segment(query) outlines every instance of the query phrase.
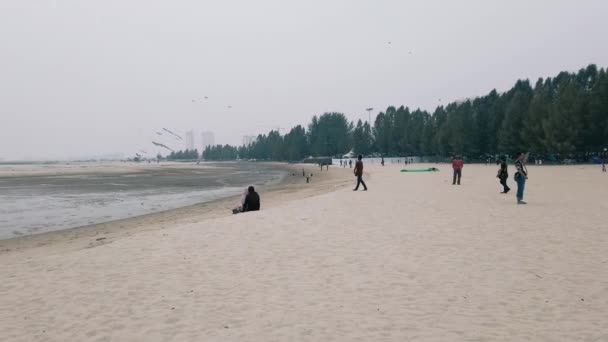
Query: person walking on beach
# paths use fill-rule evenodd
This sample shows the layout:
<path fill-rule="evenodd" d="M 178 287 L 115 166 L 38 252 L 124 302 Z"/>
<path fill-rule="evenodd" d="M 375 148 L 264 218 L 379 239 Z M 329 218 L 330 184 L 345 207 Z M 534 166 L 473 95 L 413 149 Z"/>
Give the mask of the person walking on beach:
<path fill-rule="evenodd" d="M 505 194 L 509 192 L 511 190 L 510 189 L 507 184 L 508 174 L 507 164 L 506 160 L 506 156 L 502 156 L 501 159 L 500 169 L 498 171 L 497 178 L 499 178 L 500 182 L 500 183 L 503 187 L 503 191 L 501 193 Z"/>
<path fill-rule="evenodd" d="M 243 204 L 243 212 L 256 211 L 260 210 L 260 198 L 258 194 L 255 190 L 253 186 L 249 186 L 248 188 L 248 192 L 245 198 L 245 200 Z"/>
<path fill-rule="evenodd" d="M 606 158 L 603 158 L 602 161 L 602 170 L 603 172 L 607 172 L 606 167 Z"/>
<path fill-rule="evenodd" d="M 362 179 L 363 172 L 363 168 L 362 155 L 358 155 L 358 160 L 355 165 L 354 173 L 357 178 L 357 183 L 356 188 L 352 191 L 357 191 L 358 189 L 360 184 L 362 184 L 364 188 L 364 192 L 368 190 L 366 185 L 364 181 Z"/>
<path fill-rule="evenodd" d="M 528 204 L 523 200 L 525 185 L 526 181 L 528 177 L 527 169 L 525 165 L 525 160 L 526 156 L 524 152 L 519 152 L 516 159 L 515 166 L 517 170 L 514 176 L 514 178 L 517 184 L 517 192 L 516 196 L 517 200 L 517 204 Z"/>
<path fill-rule="evenodd" d="M 460 157 L 456 156 L 453 160 L 452 162 L 453 172 L 453 185 L 457 184 L 460 185 L 461 177 L 462 175 L 463 161 Z"/>
<path fill-rule="evenodd" d="M 352 160 L 353 159 L 349 160 L 349 167 L 352 168 Z"/>
<path fill-rule="evenodd" d="M 384 166 L 385 164 L 384 158 L 382 156 L 381 161 L 381 165 Z"/>

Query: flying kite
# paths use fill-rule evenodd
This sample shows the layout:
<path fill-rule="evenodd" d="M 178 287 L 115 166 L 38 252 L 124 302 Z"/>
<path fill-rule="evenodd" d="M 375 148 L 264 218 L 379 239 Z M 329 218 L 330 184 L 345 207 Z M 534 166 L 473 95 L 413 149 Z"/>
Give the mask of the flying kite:
<path fill-rule="evenodd" d="M 163 128 L 163 130 L 171 134 L 176 137 L 180 140 L 182 140 L 184 139 L 180 136 L 174 133 L 166 128 Z"/>
<path fill-rule="evenodd" d="M 170 148 L 163 144 L 152 141 L 153 144 L 157 146 L 162 147 L 171 151 L 174 152 L 174 150 Z"/>

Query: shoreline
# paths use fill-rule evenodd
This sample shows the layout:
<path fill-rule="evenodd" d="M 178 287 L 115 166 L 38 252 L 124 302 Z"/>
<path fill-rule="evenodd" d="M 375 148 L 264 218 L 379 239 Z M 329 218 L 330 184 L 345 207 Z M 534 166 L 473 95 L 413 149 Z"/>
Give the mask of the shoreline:
<path fill-rule="evenodd" d="M 219 198 L 191 205 L 116 220 L 30 235 L 20 236 L 0 240 L 0 255 L 10 254 L 14 252 L 58 246 L 62 252 L 67 248 L 91 248 L 112 242 L 141 232 L 161 230 L 170 227 L 199 222 L 210 219 L 233 215 L 230 210 L 238 205 L 240 195 Z M 314 164 L 289 164 L 268 162 L 259 164 L 267 167 L 276 169 L 284 174 L 281 179 L 257 186 L 258 190 L 262 190 L 262 210 L 269 207 L 295 199 L 312 196 L 332 191 L 342 186 L 343 180 L 351 178 L 343 175 L 340 168 L 334 168 L 328 174 L 327 170 L 320 173 Z M 307 184 L 302 176 L 297 175 L 303 168 L 313 173 L 312 182 Z M 171 164 L 164 167 L 173 167 L 180 166 Z"/>

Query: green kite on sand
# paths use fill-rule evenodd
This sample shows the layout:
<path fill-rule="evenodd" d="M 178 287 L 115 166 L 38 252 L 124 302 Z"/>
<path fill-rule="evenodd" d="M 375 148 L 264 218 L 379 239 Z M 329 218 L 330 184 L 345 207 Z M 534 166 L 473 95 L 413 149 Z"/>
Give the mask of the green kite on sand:
<path fill-rule="evenodd" d="M 438 168 L 430 167 L 432 168 L 414 169 L 402 169 L 401 172 L 436 172 L 440 170 Z"/>

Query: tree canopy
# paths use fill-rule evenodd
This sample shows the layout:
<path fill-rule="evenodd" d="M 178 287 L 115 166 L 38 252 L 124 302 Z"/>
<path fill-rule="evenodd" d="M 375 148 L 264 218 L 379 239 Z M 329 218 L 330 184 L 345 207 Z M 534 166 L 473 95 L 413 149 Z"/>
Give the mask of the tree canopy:
<path fill-rule="evenodd" d="M 343 113 L 326 113 L 313 117 L 306 129 L 299 124 L 283 136 L 277 131 L 259 135 L 254 143 L 238 148 L 226 145 L 209 148 L 203 152 L 203 158 L 210 160 L 250 159 L 295 161 L 311 156 L 338 157 L 352 150 L 358 154 L 445 156 L 457 154 L 474 158 L 498 154 L 513 154 L 522 151 L 544 154 L 556 154 L 567 155 L 572 153 L 599 152 L 608 146 L 608 72 L 590 64 L 576 73 L 562 72 L 553 78 L 540 79 L 532 86 L 529 80 L 518 80 L 512 88 L 502 93 L 494 90 L 483 96 L 457 101 L 437 107 L 432 113 L 419 109 L 412 110 L 404 105 L 397 108 L 392 106 L 377 114 L 372 126 L 367 122 L 350 122 Z"/>

